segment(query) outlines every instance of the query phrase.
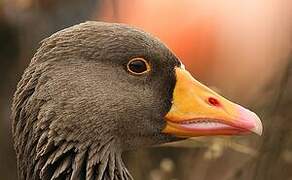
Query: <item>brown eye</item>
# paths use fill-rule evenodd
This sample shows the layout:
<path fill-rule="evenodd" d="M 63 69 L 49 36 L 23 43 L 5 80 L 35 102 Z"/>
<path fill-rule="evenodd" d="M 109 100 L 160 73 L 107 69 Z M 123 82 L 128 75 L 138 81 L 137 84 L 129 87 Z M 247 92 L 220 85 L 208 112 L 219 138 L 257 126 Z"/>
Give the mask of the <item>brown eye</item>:
<path fill-rule="evenodd" d="M 127 70 L 131 73 L 136 75 L 140 75 L 146 73 L 150 71 L 150 66 L 146 60 L 142 58 L 133 58 L 135 59 L 131 59 L 128 63 L 127 66 Z"/>

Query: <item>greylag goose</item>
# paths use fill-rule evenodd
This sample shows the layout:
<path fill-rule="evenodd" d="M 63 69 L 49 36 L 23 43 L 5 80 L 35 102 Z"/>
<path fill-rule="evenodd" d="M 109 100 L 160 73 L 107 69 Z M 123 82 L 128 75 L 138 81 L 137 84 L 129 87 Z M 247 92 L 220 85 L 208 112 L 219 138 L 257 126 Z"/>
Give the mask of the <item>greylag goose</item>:
<path fill-rule="evenodd" d="M 135 28 L 120 24 L 97 22 L 86 22 L 62 30 L 43 40 L 40 47 L 35 54 L 17 86 L 12 105 L 13 137 L 17 158 L 18 180 L 70 180 L 124 180 L 133 179 L 123 163 L 121 156 L 123 151 L 136 149 L 184 139 L 190 137 L 216 135 L 240 135 L 252 133 L 262 134 L 262 125 L 260 119 L 252 112 L 224 98 L 194 79 L 181 62 L 163 43 L 151 35 Z"/>

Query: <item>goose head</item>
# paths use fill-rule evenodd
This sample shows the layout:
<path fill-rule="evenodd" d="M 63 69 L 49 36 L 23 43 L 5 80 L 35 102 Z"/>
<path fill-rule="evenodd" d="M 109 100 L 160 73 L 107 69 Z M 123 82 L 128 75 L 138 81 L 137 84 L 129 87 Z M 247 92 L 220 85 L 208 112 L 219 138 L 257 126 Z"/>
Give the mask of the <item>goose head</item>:
<path fill-rule="evenodd" d="M 238 135 L 252 133 L 262 134 L 262 126 L 258 117 L 250 111 L 226 99 L 194 79 L 181 62 L 166 46 L 157 39 L 149 34 L 127 25 L 97 22 L 86 22 L 60 31 L 42 41 L 41 47 L 36 52 L 18 85 L 14 96 L 12 110 L 14 144 L 17 156 L 19 179 L 84 179 L 88 180 L 103 179 L 132 179 L 121 158 L 122 151 L 130 150 L 184 139 L 190 137 L 216 135 Z"/>

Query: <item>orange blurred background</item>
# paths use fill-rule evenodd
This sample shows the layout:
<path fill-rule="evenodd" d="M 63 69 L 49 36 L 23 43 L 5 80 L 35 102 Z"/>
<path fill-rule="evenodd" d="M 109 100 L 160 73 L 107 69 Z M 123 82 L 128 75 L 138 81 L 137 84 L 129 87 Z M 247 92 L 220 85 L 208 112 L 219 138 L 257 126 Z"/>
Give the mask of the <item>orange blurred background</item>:
<path fill-rule="evenodd" d="M 101 5 L 101 11 L 97 12 L 96 19 L 100 20 L 130 24 L 150 32 L 158 37 L 170 47 L 185 64 L 188 69 L 200 80 L 226 93 L 230 96 L 245 103 L 251 103 L 256 100 L 258 95 L 271 79 L 276 78 L 279 70 L 287 65 L 287 58 L 291 44 L 291 39 L 290 35 L 291 29 L 291 20 L 292 2 L 288 0 L 236 0 L 232 1 L 228 0 L 193 0 L 195 1 L 187 0 L 173 1 L 163 0 L 122 0 L 118 1 L 103 1 Z"/>

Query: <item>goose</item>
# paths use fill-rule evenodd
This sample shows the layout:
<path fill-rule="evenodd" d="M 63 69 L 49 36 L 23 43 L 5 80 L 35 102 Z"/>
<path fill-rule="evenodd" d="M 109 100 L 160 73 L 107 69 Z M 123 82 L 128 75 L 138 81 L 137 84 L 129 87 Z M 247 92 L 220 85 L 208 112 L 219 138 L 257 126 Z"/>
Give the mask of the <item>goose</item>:
<path fill-rule="evenodd" d="M 256 114 L 228 100 L 194 79 L 181 62 L 163 43 L 151 35 L 136 28 L 123 24 L 88 21 L 62 30 L 43 40 L 18 84 L 13 98 L 12 109 L 12 134 L 17 160 L 18 180 L 129 180 L 133 179 L 122 160 L 122 152 L 200 136 L 229 135 L 262 134 L 262 123 Z"/>

